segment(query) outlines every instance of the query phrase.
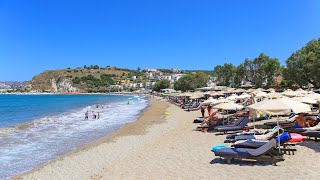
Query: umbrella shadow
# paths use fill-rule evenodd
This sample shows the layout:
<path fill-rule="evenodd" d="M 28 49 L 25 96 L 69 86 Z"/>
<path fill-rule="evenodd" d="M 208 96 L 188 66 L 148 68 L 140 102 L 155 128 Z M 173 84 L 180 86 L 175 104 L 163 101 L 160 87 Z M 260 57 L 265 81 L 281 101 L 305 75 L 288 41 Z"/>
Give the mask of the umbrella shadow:
<path fill-rule="evenodd" d="M 248 161 L 237 159 L 233 159 L 230 164 L 228 163 L 226 159 L 218 158 L 216 158 L 211 161 L 210 160 L 210 164 L 219 164 L 228 165 L 233 166 L 231 165 L 246 166 L 272 166 L 272 164 L 268 163 L 269 162 L 259 161 Z"/>

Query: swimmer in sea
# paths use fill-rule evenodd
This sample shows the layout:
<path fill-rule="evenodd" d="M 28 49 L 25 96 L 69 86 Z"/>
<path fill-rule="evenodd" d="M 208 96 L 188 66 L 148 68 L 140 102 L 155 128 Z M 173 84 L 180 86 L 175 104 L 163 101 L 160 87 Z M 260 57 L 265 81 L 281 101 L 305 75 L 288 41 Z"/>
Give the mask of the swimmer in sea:
<path fill-rule="evenodd" d="M 85 114 L 85 120 L 88 119 L 88 110 Z"/>

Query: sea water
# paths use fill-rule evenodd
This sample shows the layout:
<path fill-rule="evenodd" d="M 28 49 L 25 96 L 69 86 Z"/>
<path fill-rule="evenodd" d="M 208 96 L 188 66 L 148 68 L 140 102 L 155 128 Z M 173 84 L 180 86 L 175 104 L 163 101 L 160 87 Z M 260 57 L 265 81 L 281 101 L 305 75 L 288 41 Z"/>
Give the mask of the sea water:
<path fill-rule="evenodd" d="M 126 123 L 131 122 L 137 119 L 140 112 L 148 106 L 148 101 L 145 97 L 135 96 L 107 95 L 0 95 L 0 179 L 6 179 L 14 175 L 30 170 L 35 167 L 54 159 L 61 155 L 78 147 L 103 137 L 122 127 Z M 85 113 L 89 111 L 89 119 L 85 121 Z M 100 118 L 94 119 L 93 114 L 98 114 L 99 111 Z"/>

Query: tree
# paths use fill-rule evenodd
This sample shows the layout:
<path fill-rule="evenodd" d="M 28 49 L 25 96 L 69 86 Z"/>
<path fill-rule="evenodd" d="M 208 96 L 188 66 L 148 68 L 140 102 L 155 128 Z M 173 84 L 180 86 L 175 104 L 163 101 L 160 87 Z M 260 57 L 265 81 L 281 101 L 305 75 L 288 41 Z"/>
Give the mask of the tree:
<path fill-rule="evenodd" d="M 153 91 L 157 91 L 158 93 L 161 89 L 165 89 L 170 87 L 170 82 L 167 80 L 160 80 L 156 82 L 153 87 Z"/>
<path fill-rule="evenodd" d="M 273 84 L 273 79 L 275 76 L 280 70 L 280 64 L 277 58 L 271 58 L 263 53 L 260 54 L 260 55 L 253 60 L 250 66 L 250 73 L 253 85 L 257 88 L 263 87 L 264 86 L 268 87 Z"/>
<path fill-rule="evenodd" d="M 93 69 L 99 69 L 101 68 L 97 65 L 95 65 L 94 64 Z"/>
<path fill-rule="evenodd" d="M 194 90 L 194 89 L 207 86 L 207 83 L 209 79 L 208 75 L 203 72 L 198 72 L 195 74 L 189 74 L 185 76 L 180 78 L 180 79 L 175 82 L 174 87 L 175 90 L 187 91 L 188 90 Z"/>
<path fill-rule="evenodd" d="M 234 80 L 234 86 L 238 88 L 241 87 L 242 83 L 242 82 L 245 78 L 246 74 L 246 70 L 244 64 L 240 64 L 237 68 L 236 66 Z"/>
<path fill-rule="evenodd" d="M 230 63 L 225 63 L 223 66 L 219 65 L 214 68 L 214 73 L 217 78 L 218 81 L 220 85 L 227 86 L 233 86 L 234 79 L 236 67 L 234 66 Z"/>
<path fill-rule="evenodd" d="M 310 83 L 311 84 L 315 87 L 318 88 L 320 87 L 320 78 L 318 74 L 320 67 L 320 37 L 319 39 L 308 42 L 305 47 L 303 47 L 299 50 L 292 54 L 286 61 L 286 67 L 284 70 L 284 76 L 286 80 L 287 80 L 289 85 L 293 86 L 297 86 L 301 87 L 306 86 Z"/>

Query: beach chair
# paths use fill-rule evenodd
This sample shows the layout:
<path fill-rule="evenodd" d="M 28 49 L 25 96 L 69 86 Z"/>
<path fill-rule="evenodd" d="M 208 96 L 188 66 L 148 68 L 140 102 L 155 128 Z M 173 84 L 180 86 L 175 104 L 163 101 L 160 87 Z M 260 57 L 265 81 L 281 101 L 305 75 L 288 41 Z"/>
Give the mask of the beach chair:
<path fill-rule="evenodd" d="M 207 118 L 209 117 L 207 116 L 203 117 L 198 117 L 194 119 L 193 123 L 201 123 Z"/>
<path fill-rule="evenodd" d="M 263 140 L 270 140 L 272 138 L 277 136 L 278 134 L 278 128 L 275 128 L 273 129 L 267 133 L 266 134 L 254 135 L 256 134 L 245 135 L 241 135 L 234 137 L 235 141 L 244 140 L 252 139 Z M 281 129 L 279 130 L 281 134 L 283 133 L 283 129 Z"/>
<path fill-rule="evenodd" d="M 295 116 L 292 116 L 291 118 L 290 116 L 288 120 L 280 121 L 279 120 L 279 125 L 283 127 L 291 127 L 291 125 L 295 120 Z M 276 122 L 267 122 L 263 124 L 269 128 L 272 128 L 276 126 L 277 126 L 278 123 Z"/>
<path fill-rule="evenodd" d="M 214 125 L 212 124 L 200 126 L 197 127 L 197 130 L 202 130 L 204 128 L 208 128 L 208 131 L 210 131 L 214 130 L 215 127 L 222 125 L 222 124 L 224 120 L 225 119 L 220 118 L 218 119 L 217 120 L 217 121 Z"/>
<path fill-rule="evenodd" d="M 245 128 L 247 125 L 247 124 L 252 120 L 248 118 L 244 118 L 239 125 L 226 126 L 222 126 L 214 129 L 217 130 L 215 131 L 226 133 L 232 131 L 237 131 L 245 129 Z"/>
<path fill-rule="evenodd" d="M 320 139 L 320 131 L 306 131 L 302 133 L 303 136 L 307 136 L 309 139 L 314 138 L 315 138 L 316 143 L 318 140 L 319 137 Z"/>
<path fill-rule="evenodd" d="M 231 124 L 224 125 L 218 126 L 215 127 L 215 129 L 217 129 L 223 127 L 237 126 L 241 124 L 241 122 L 246 118 L 241 118 L 236 120 Z"/>
<path fill-rule="evenodd" d="M 279 162 L 284 160 L 283 156 L 278 152 L 280 151 L 273 151 L 276 146 L 276 140 L 272 139 L 267 143 L 260 147 L 256 149 L 244 148 L 227 148 L 219 149 L 215 152 L 215 156 L 220 156 L 218 157 L 227 159 L 227 163 L 231 163 L 231 160 L 236 159 L 242 159 L 240 160 L 249 159 L 259 161 L 266 161 L 274 165 Z"/>
<path fill-rule="evenodd" d="M 237 133 L 229 134 L 226 136 L 226 140 L 231 140 L 229 141 L 235 140 L 235 137 L 242 135 L 258 135 L 265 134 L 271 131 L 267 130 L 267 131 L 256 130 L 254 131 L 247 132 L 243 132 Z"/>
<path fill-rule="evenodd" d="M 252 139 L 248 140 L 243 140 L 235 142 L 232 146 L 232 147 L 237 148 L 249 148 L 256 149 L 260 147 L 269 142 L 269 140 L 261 140 Z M 291 137 L 289 133 L 288 132 L 284 132 L 280 137 L 280 144 L 282 147 L 280 148 L 283 153 L 291 155 L 291 152 L 294 156 L 294 152 L 296 151 L 296 148 L 294 148 L 295 144 L 293 143 L 289 143 L 289 142 L 291 139 Z M 278 137 L 273 138 L 278 142 Z M 274 149 L 277 150 L 278 152 L 278 149 Z"/>

